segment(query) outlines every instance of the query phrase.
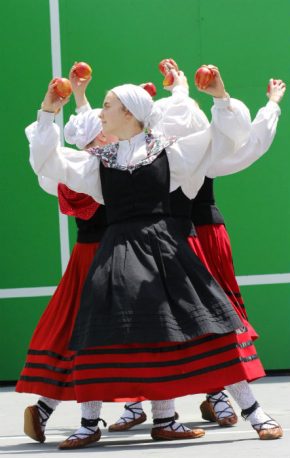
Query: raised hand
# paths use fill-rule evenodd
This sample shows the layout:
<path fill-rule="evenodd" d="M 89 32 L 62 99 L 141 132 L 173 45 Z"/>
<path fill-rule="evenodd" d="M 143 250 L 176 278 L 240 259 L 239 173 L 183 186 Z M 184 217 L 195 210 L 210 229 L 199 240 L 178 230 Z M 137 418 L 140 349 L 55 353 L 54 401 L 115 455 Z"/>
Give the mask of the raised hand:
<path fill-rule="evenodd" d="M 164 86 L 164 89 L 169 91 L 172 92 L 173 88 L 177 86 L 182 86 L 186 88 L 188 91 L 188 83 L 187 78 L 184 73 L 184 72 L 180 70 L 178 71 L 172 68 L 170 71 L 174 79 L 172 84 L 169 86 Z"/>
<path fill-rule="evenodd" d="M 277 79 L 270 79 L 269 82 L 267 92 L 267 96 L 269 100 L 277 103 L 280 103 L 285 93 L 286 89 L 286 85 L 283 80 Z"/>
<path fill-rule="evenodd" d="M 46 93 L 43 101 L 41 105 L 41 110 L 57 114 L 65 104 L 67 104 L 70 98 L 70 96 L 66 97 L 61 97 L 55 92 L 55 88 L 57 83 L 54 79 L 48 84 L 48 89 Z"/>
<path fill-rule="evenodd" d="M 219 71 L 218 67 L 217 67 L 213 65 L 207 65 L 212 71 L 215 75 L 215 76 L 206 88 L 203 89 L 198 87 L 196 88 L 201 92 L 203 92 L 208 94 L 216 98 L 224 98 L 228 97 L 228 94 L 226 93 L 224 84 Z"/>
<path fill-rule="evenodd" d="M 74 71 L 76 66 L 77 62 L 75 62 L 71 69 L 69 74 L 69 78 L 71 82 L 74 95 L 77 107 L 79 108 L 79 107 L 88 103 L 86 96 L 86 91 L 87 87 L 91 81 L 93 76 L 89 76 L 89 77 L 85 79 L 81 78 L 78 77 Z"/>

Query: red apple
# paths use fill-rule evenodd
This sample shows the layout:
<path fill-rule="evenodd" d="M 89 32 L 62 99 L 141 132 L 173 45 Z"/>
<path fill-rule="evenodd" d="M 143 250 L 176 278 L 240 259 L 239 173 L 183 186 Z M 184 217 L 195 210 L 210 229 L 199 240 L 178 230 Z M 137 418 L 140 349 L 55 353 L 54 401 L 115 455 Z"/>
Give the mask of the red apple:
<path fill-rule="evenodd" d="M 168 59 L 163 59 L 159 64 L 158 66 L 161 73 L 165 76 L 171 69 L 175 69 L 178 73 L 179 69 L 177 63 L 171 58 L 166 58 Z"/>
<path fill-rule="evenodd" d="M 68 79 L 64 78 L 56 77 L 58 78 L 54 78 L 52 82 L 55 83 L 54 90 L 57 95 L 62 98 L 65 98 L 71 95 L 72 91 L 72 87 L 71 83 Z"/>
<path fill-rule="evenodd" d="M 163 86 L 166 87 L 171 86 L 174 82 L 174 75 L 172 71 L 168 71 L 170 72 L 167 72 L 163 81 Z"/>
<path fill-rule="evenodd" d="M 156 96 L 157 92 L 155 85 L 151 82 L 146 83 L 142 84 L 141 83 L 141 87 L 147 91 L 151 97 L 152 97 Z"/>
<path fill-rule="evenodd" d="M 79 62 L 74 65 L 74 69 L 73 72 L 78 78 L 86 80 L 87 79 L 91 76 L 92 72 L 92 69 L 87 63 L 83 62 Z"/>
<path fill-rule="evenodd" d="M 196 72 L 194 78 L 196 86 L 200 89 L 206 89 L 214 79 L 215 78 L 215 74 L 213 70 L 206 65 L 202 65 Z"/>
<path fill-rule="evenodd" d="M 267 93 L 271 92 L 270 91 L 270 82 L 267 87 Z M 273 85 L 275 86 L 277 84 L 277 80 L 273 79 Z"/>

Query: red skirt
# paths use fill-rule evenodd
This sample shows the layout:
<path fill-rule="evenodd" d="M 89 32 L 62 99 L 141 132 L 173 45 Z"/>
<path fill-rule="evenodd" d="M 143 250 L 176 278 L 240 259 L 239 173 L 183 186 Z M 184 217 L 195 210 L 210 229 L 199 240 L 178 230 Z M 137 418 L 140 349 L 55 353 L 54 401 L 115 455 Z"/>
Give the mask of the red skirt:
<path fill-rule="evenodd" d="M 245 319 L 241 317 L 245 327 L 240 333 L 231 333 L 224 335 L 206 335 L 187 342 L 172 342 L 156 344 L 117 345 L 104 347 L 96 347 L 80 351 L 74 359 L 74 381 L 76 397 L 79 402 L 84 402 L 92 400 L 115 401 L 133 401 L 169 399 L 191 394 L 216 392 L 222 390 L 226 386 L 243 380 L 252 381 L 265 375 L 264 370 L 258 357 L 252 339 L 252 328 Z M 210 271 L 210 265 L 197 237 L 189 237 L 188 242 L 195 253 Z"/>
<path fill-rule="evenodd" d="M 76 397 L 79 403 L 93 400 L 114 401 L 133 401 L 169 399 L 191 394 L 221 391 L 226 386 L 243 380 L 252 381 L 265 375 L 265 374 L 248 331 L 244 330 L 241 334 L 231 333 L 224 335 L 207 335 L 191 341 L 174 343 L 117 345 L 113 346 L 97 347 L 80 351 L 74 360 L 74 367 L 73 374 Z"/>
<path fill-rule="evenodd" d="M 77 243 L 74 247 L 66 270 L 57 288 L 41 318 L 35 330 L 31 340 L 25 365 L 16 387 L 16 392 L 34 393 L 54 399 L 65 400 L 74 400 L 75 396 L 72 380 L 72 370 L 75 353 L 68 348 L 77 313 L 79 308 L 81 295 L 84 283 L 99 243 Z"/>
<path fill-rule="evenodd" d="M 236 311 L 251 333 L 252 340 L 254 340 L 258 337 L 257 333 L 248 321 L 247 315 L 240 289 L 235 276 L 230 240 L 224 224 L 215 224 L 211 225 L 204 225 L 196 227 L 199 243 L 197 248 L 199 251 L 201 245 L 206 262 L 205 264 L 212 275 L 224 290 Z M 196 241 L 194 237 L 189 237 L 189 243 L 198 256 L 200 255 L 195 250 Z"/>
<path fill-rule="evenodd" d="M 205 335 L 190 341 L 153 344 L 140 344 L 105 346 L 82 350 L 76 354 L 67 349 L 79 304 L 82 287 L 97 246 L 76 244 L 67 270 L 59 286 L 33 335 L 25 367 L 16 388 L 20 392 L 30 392 L 56 399 L 83 402 L 94 400 L 113 401 L 157 400 L 173 398 L 191 394 L 220 391 L 224 386 L 244 380 L 252 381 L 265 375 L 248 330 L 244 329 L 241 333 L 232 332 L 225 335 Z M 197 251 L 201 249 L 196 239 L 192 243 Z"/>

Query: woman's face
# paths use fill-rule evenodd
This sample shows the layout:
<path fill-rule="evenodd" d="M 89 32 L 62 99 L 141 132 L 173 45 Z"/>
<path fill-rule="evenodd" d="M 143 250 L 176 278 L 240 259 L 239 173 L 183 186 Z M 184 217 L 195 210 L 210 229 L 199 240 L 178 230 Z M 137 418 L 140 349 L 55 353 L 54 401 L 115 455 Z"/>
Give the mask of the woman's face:
<path fill-rule="evenodd" d="M 112 135 L 120 136 L 124 127 L 124 123 L 128 122 L 128 112 L 124 110 L 123 106 L 120 101 L 117 97 L 113 92 L 109 92 L 106 96 L 103 103 L 103 108 L 99 116 L 101 120 L 102 124 L 102 130 L 105 136 Z"/>
<path fill-rule="evenodd" d="M 97 135 L 97 136 L 93 141 L 91 145 L 91 147 L 96 146 L 101 146 L 101 147 L 111 143 L 114 143 L 118 141 L 118 137 L 113 135 L 104 135 L 103 130 L 101 133 Z"/>

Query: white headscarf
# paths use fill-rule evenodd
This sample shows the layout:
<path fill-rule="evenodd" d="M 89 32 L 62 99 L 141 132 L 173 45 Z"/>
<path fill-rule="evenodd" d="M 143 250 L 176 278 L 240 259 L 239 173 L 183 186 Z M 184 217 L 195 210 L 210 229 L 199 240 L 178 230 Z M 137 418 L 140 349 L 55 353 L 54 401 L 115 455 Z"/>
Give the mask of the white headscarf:
<path fill-rule="evenodd" d="M 151 96 L 141 86 L 130 84 L 124 84 L 116 87 L 111 90 L 118 97 L 121 102 L 133 115 L 137 120 L 143 123 L 145 128 L 153 127 L 157 124 L 161 117 L 161 111 L 156 107 L 154 107 L 154 103 Z"/>
<path fill-rule="evenodd" d="M 90 143 L 94 140 L 96 136 L 100 133 L 102 129 L 102 125 L 99 116 L 101 109 L 95 109 L 78 114 L 78 116 L 71 116 L 74 118 L 74 122 L 68 122 L 65 127 L 64 132 L 66 142 L 70 144 L 75 144 L 79 149 L 83 150 Z"/>

